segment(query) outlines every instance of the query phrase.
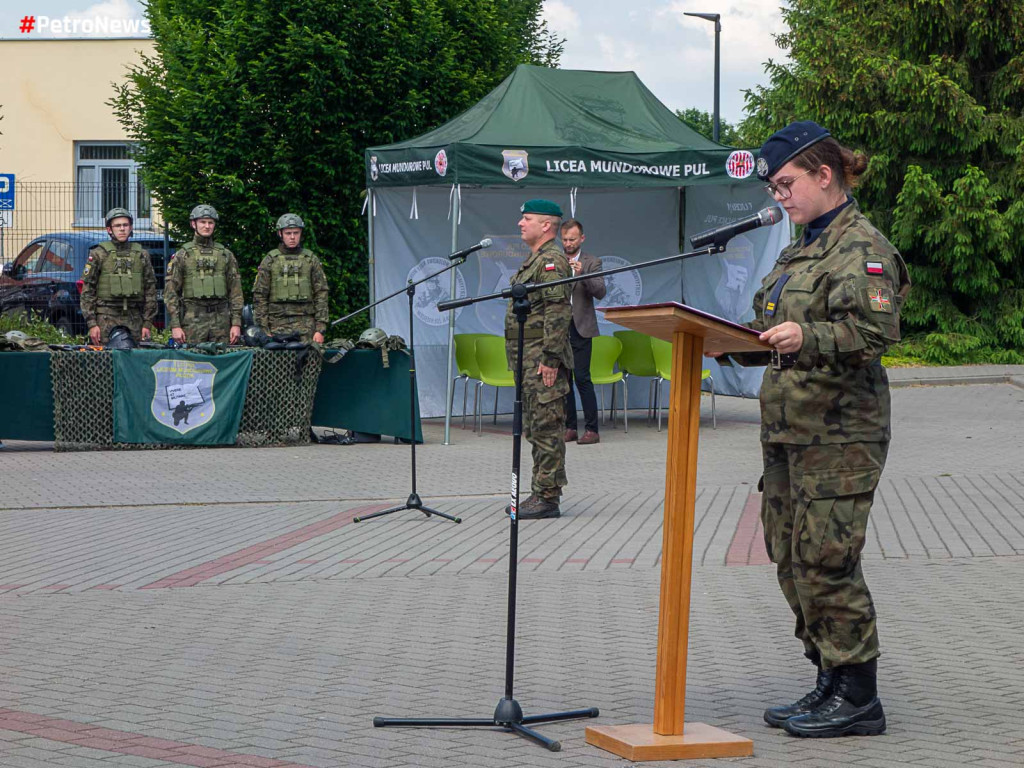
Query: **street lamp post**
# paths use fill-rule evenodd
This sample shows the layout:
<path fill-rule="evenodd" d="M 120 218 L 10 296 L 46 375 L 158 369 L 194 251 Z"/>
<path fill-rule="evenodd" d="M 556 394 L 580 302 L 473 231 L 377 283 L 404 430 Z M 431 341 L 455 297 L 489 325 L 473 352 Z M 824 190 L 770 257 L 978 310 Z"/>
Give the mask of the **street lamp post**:
<path fill-rule="evenodd" d="M 721 30 L 720 13 L 693 13 L 687 12 L 683 14 L 687 16 L 698 17 L 715 23 L 715 49 L 714 72 L 714 100 L 713 123 L 713 141 L 720 142 L 720 34 Z"/>

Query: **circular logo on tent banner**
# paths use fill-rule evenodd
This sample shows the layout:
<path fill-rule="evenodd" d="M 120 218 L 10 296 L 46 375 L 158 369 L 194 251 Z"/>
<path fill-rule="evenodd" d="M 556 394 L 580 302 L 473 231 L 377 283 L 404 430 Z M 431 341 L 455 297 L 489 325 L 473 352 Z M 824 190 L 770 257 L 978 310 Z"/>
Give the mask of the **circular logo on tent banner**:
<path fill-rule="evenodd" d="M 448 319 L 447 312 L 439 312 L 436 307 L 437 303 L 449 299 L 450 273 L 444 273 L 416 286 L 413 307 L 415 317 L 425 324 L 431 326 L 441 326 L 446 324 Z M 407 273 L 407 282 L 416 282 L 450 265 L 449 259 L 438 257 L 430 257 L 422 260 Z M 455 268 L 456 284 L 456 298 L 464 298 L 467 294 L 465 281 L 460 271 Z M 463 308 L 459 308 L 455 310 L 457 319 Z"/>
<path fill-rule="evenodd" d="M 598 304 L 603 307 L 620 306 L 631 306 L 640 304 L 643 291 L 643 284 L 639 270 L 629 270 L 604 277 L 606 288 L 606 295 Z M 613 269 L 628 266 L 632 263 L 624 258 L 613 256 L 601 256 L 603 269 Z M 597 313 L 599 322 L 606 323 L 603 313 Z"/>
<path fill-rule="evenodd" d="M 729 177 L 737 179 L 744 179 L 751 175 L 754 169 L 754 158 L 752 152 L 745 150 L 738 150 L 731 153 L 726 162 L 726 170 Z"/>
<path fill-rule="evenodd" d="M 446 175 L 448 167 L 448 160 L 445 149 L 441 149 L 435 156 L 434 161 L 434 166 L 436 171 L 439 176 L 443 177 Z"/>

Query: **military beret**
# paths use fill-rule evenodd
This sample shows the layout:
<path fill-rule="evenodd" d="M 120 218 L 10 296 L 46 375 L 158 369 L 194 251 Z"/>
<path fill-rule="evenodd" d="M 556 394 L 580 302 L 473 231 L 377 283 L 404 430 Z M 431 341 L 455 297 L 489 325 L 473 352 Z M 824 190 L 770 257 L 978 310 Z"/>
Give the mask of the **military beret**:
<path fill-rule="evenodd" d="M 773 134 L 762 146 L 757 163 L 757 174 L 760 179 L 766 180 L 791 160 L 809 147 L 831 135 L 829 131 L 812 121 L 798 121 L 791 124 Z"/>
<path fill-rule="evenodd" d="M 530 213 L 562 217 L 563 213 L 560 207 L 556 204 L 550 201 L 542 199 L 533 199 L 525 202 L 521 207 L 521 213 Z"/>

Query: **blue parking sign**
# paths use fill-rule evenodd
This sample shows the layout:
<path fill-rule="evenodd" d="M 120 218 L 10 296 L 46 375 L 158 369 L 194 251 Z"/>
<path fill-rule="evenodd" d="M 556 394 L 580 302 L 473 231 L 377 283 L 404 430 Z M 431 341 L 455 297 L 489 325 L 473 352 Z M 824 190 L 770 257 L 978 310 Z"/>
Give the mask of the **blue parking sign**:
<path fill-rule="evenodd" d="M 15 209 L 15 178 L 14 174 L 0 174 L 0 212 L 5 210 L 12 211 Z"/>

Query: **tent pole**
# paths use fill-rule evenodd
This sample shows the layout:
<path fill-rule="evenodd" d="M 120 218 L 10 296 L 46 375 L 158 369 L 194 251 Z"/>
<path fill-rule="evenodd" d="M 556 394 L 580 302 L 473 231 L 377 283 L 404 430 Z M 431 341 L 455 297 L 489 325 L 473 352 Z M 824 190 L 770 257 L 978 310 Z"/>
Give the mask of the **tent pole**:
<path fill-rule="evenodd" d="M 446 378 L 445 423 L 443 445 L 450 445 L 451 412 L 454 383 L 452 375 L 453 353 L 453 341 L 455 321 L 455 309 L 448 312 L 448 340 Z M 452 229 L 451 252 L 458 251 L 458 226 L 461 202 L 459 194 L 455 194 L 453 198 L 452 213 Z M 452 270 L 450 274 L 450 296 L 456 299 L 456 270 Z"/>
<path fill-rule="evenodd" d="M 373 304 L 375 300 L 375 255 L 374 220 L 375 204 L 374 191 L 372 188 L 367 190 L 368 196 L 368 202 L 367 206 L 368 218 L 369 283 L 368 290 L 369 303 Z M 371 328 L 376 325 L 375 318 L 375 308 L 371 308 L 369 320 Z"/>

